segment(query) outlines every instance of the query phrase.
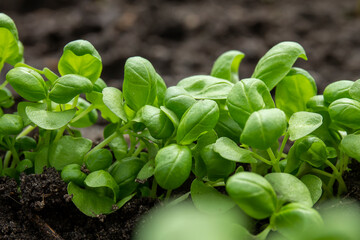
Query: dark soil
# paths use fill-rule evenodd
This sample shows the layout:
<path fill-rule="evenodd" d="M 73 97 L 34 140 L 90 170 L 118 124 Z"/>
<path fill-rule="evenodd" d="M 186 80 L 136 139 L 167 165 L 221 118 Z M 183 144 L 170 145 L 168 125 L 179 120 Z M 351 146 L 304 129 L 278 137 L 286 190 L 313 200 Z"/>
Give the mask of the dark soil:
<path fill-rule="evenodd" d="M 216 57 L 225 51 L 235 49 L 242 51 L 246 54 L 239 71 L 240 78 L 250 77 L 258 60 L 271 47 L 281 41 L 290 40 L 299 42 L 305 49 L 309 58 L 307 62 L 300 60 L 295 64 L 309 71 L 318 83 L 319 93 L 331 82 L 343 79 L 355 80 L 360 78 L 360 9 L 355 0 L 230 0 L 226 1 L 212 0 L 81 0 L 74 1 L 68 0 L 49 1 L 0 0 L 0 10 L 13 18 L 18 28 L 20 39 L 25 47 L 25 59 L 28 64 L 39 68 L 48 67 L 55 71 L 64 45 L 70 41 L 78 39 L 85 39 L 92 42 L 102 57 L 104 66 L 102 77 L 110 86 L 121 87 L 124 63 L 128 57 L 139 55 L 149 59 L 168 85 L 174 85 L 184 77 L 197 74 L 208 74 Z M 140 216 L 154 206 L 155 201 L 147 199 L 134 199 L 116 212 L 103 219 L 86 217 L 76 209 L 72 202 L 66 201 L 66 186 L 60 179 L 58 173 L 51 168 L 40 175 L 21 176 L 19 185 L 12 179 L 0 178 L 0 239 L 130 239 L 134 224 L 140 220 Z M 351 171 L 344 176 L 350 192 L 345 197 L 360 200 L 360 164 L 356 162 L 350 165 Z M 0 83 L 4 78 L 4 73 L 1 74 Z M 98 139 L 99 135 L 95 135 L 91 139 Z M 102 131 L 93 131 L 98 134 Z"/>
<path fill-rule="evenodd" d="M 67 195 L 66 188 L 66 184 L 62 181 L 58 172 L 53 167 L 45 170 L 43 174 L 37 175 L 22 175 L 20 181 L 21 197 L 19 194 L 16 181 L 8 178 L 0 178 L 0 239 L 108 239 L 131 239 L 134 228 L 144 214 L 155 205 L 156 201 L 151 199 L 133 199 L 115 213 L 101 218 L 90 218 L 78 211 Z"/>

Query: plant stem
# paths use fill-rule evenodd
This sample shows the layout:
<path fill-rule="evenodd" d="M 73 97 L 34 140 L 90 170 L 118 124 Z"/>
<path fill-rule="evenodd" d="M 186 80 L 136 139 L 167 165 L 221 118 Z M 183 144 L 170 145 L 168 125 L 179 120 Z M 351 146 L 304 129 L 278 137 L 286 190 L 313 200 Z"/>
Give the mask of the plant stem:
<path fill-rule="evenodd" d="M 272 163 L 272 165 L 274 168 L 276 172 L 281 172 L 281 170 L 278 162 L 277 159 L 274 154 L 271 148 L 268 148 L 267 150 L 267 154 L 268 153 Z"/>
<path fill-rule="evenodd" d="M 330 178 L 334 177 L 333 174 L 327 172 L 319 169 L 312 169 L 311 172 L 313 173 L 322 175 Z"/>
<path fill-rule="evenodd" d="M 67 127 L 67 125 L 64 126 L 59 129 L 58 130 L 58 131 L 54 140 L 54 142 L 56 142 L 62 137 L 64 132 Z"/>
<path fill-rule="evenodd" d="M 77 95 L 74 99 L 73 101 L 72 108 L 75 108 L 77 106 L 78 100 L 80 96 L 81 95 Z"/>
<path fill-rule="evenodd" d="M 269 165 L 272 165 L 272 162 L 268 160 L 254 152 L 252 152 L 252 155 L 259 160 Z"/>
<path fill-rule="evenodd" d="M 12 153 L 11 151 L 7 151 L 5 156 L 4 161 L 3 169 L 9 168 L 8 167 L 11 157 Z"/>
<path fill-rule="evenodd" d="M 277 158 L 276 161 L 279 162 L 282 156 L 282 154 L 283 152 L 289 137 L 289 133 L 287 131 L 283 139 L 280 149 L 277 154 Z"/>
<path fill-rule="evenodd" d="M 337 168 L 328 160 L 326 160 L 325 163 L 327 165 L 333 170 L 333 177 L 332 179 L 336 178 L 336 179 L 339 183 L 339 188 L 337 194 L 338 195 L 339 195 L 344 191 L 346 191 L 346 185 L 344 181 Z M 328 187 L 332 187 L 333 181 L 331 181 L 332 184 Z"/>
<path fill-rule="evenodd" d="M 28 126 L 24 129 L 23 130 L 21 133 L 16 136 L 16 139 L 18 139 L 22 137 L 27 135 L 36 128 L 36 126 L 32 126 L 30 125 Z"/>
<path fill-rule="evenodd" d="M 132 155 L 132 157 L 137 157 L 145 147 L 145 144 L 141 141 L 139 146 L 136 150 Z"/>
<path fill-rule="evenodd" d="M 5 80 L 0 86 L 0 90 L 4 88 L 8 83 L 9 82 Z"/>
<path fill-rule="evenodd" d="M 171 195 L 172 191 L 170 188 L 169 190 L 167 190 L 165 198 L 165 201 L 168 201 Z"/>
<path fill-rule="evenodd" d="M 157 194 L 157 182 L 155 178 L 155 176 L 153 179 L 151 191 L 151 196 L 152 198 L 156 198 Z"/>
<path fill-rule="evenodd" d="M 73 123 L 77 121 L 84 116 L 90 112 L 94 109 L 95 109 L 95 105 L 93 104 L 92 104 L 90 106 L 80 113 L 74 118 L 69 122 L 72 123 Z"/>
<path fill-rule="evenodd" d="M 85 158 L 90 154 L 95 151 L 104 147 L 120 134 L 126 129 L 132 126 L 134 122 L 130 121 L 124 125 L 117 130 L 101 142 L 90 151 L 86 154 Z"/>

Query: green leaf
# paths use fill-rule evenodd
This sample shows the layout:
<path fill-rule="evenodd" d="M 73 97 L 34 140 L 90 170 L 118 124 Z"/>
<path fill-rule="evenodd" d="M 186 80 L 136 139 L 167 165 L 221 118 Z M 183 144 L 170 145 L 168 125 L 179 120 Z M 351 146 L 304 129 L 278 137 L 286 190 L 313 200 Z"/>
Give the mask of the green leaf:
<path fill-rule="evenodd" d="M 275 95 L 275 101 L 277 108 L 283 110 L 287 116 L 288 120 L 292 115 L 293 113 L 306 110 L 306 104 L 310 98 L 316 95 L 317 89 L 315 81 L 310 74 L 306 71 L 302 69 L 298 68 L 292 68 L 285 78 L 277 85 Z"/>
<path fill-rule="evenodd" d="M 33 163 L 32 161 L 28 159 L 25 159 L 21 161 L 17 164 L 16 169 L 17 171 L 21 173 L 21 172 L 25 172 L 25 170 L 33 168 Z"/>
<path fill-rule="evenodd" d="M 295 42 L 290 42 L 286 41 L 278 44 L 271 48 L 259 61 L 253 73 L 252 78 L 257 78 L 262 80 L 267 86 L 270 91 L 286 76 L 297 59 L 300 58 L 307 60 L 306 54 L 302 46 Z"/>
<path fill-rule="evenodd" d="M 87 78 L 74 74 L 68 74 L 59 78 L 55 81 L 53 86 L 50 92 L 49 93 L 49 97 L 52 101 L 60 104 L 64 104 L 67 103 L 73 99 L 73 98 L 82 93 L 88 93 L 92 91 L 93 89 L 93 85 L 91 81 Z"/>
<path fill-rule="evenodd" d="M 306 112 L 300 111 L 302 112 L 297 112 L 292 115 L 289 121 L 289 127 L 288 129 L 290 136 L 289 140 L 294 141 L 303 137 L 311 133 L 321 126 L 322 124 L 322 117 L 321 115 L 317 113 Z"/>
<path fill-rule="evenodd" d="M 0 90 L 0 107 L 9 108 L 15 103 L 14 98 L 11 93 L 10 90 L 5 87 L 1 89 Z"/>
<path fill-rule="evenodd" d="M 121 91 L 116 88 L 112 87 L 107 87 L 102 90 L 103 97 L 103 101 L 106 106 L 117 116 L 124 121 L 127 122 L 127 117 L 124 109 L 123 96 Z"/>
<path fill-rule="evenodd" d="M 11 18 L 4 13 L 0 13 L 0 36 L 2 36 L 0 39 L 0 70 L 5 62 L 10 64 L 14 66 L 17 63 L 23 60 L 23 48 L 21 42 L 19 41 L 18 34 L 15 24 Z"/>
<path fill-rule="evenodd" d="M 345 152 L 345 154 L 355 159 L 360 162 L 360 151 L 359 147 L 360 141 L 360 135 L 356 134 L 349 134 L 343 138 L 340 144 L 341 149 Z"/>
<path fill-rule="evenodd" d="M 226 104 L 229 110 L 230 115 L 239 125 L 243 129 L 247 120 L 252 113 L 261 109 L 266 109 L 275 107 L 273 100 L 269 91 L 265 84 L 261 80 L 257 79 L 250 78 L 248 79 L 244 79 L 234 85 L 228 96 Z"/>
<path fill-rule="evenodd" d="M 149 178 L 153 176 L 155 172 L 155 163 L 153 159 L 151 159 L 142 167 L 138 174 L 136 178 L 137 179 L 141 181 L 145 181 Z"/>
<path fill-rule="evenodd" d="M 211 72 L 211 76 L 212 76 L 230 81 L 230 82 L 234 83 L 238 82 L 238 69 L 241 62 L 245 55 L 245 54 L 239 51 L 235 50 L 230 50 L 220 55 L 215 62 L 212 68 Z"/>
<path fill-rule="evenodd" d="M 124 69 L 123 94 L 126 103 L 132 110 L 137 111 L 142 107 L 146 105 L 152 105 L 156 97 L 157 89 L 157 74 L 151 63 L 147 60 L 143 58 L 139 57 L 131 57 L 126 61 Z"/>
<path fill-rule="evenodd" d="M 340 80 L 327 85 L 323 92 L 324 100 L 328 105 L 336 100 L 343 98 L 351 98 L 349 91 L 352 87 L 354 83 L 353 81 L 347 80 Z"/>
<path fill-rule="evenodd" d="M 313 204 L 315 204 L 320 198 L 322 194 L 322 180 L 318 177 L 314 175 L 308 174 L 301 177 L 301 181 L 306 185 L 310 192 Z"/>
<path fill-rule="evenodd" d="M 100 93 L 104 90 L 103 89 L 107 87 L 107 85 L 104 80 L 103 80 L 100 78 L 99 78 L 94 82 L 93 87 L 93 91 L 95 91 Z"/>
<path fill-rule="evenodd" d="M 171 144 L 159 150 L 158 154 L 156 155 L 155 162 L 155 178 L 159 185 L 163 188 L 168 190 L 177 188 L 183 184 L 190 174 L 192 162 L 192 158 L 190 149 L 186 146 L 182 146 L 175 144 Z"/>
<path fill-rule="evenodd" d="M 91 43 L 85 40 L 78 40 L 68 43 L 64 48 L 63 53 L 59 61 L 58 66 L 59 73 L 63 76 L 69 74 L 76 74 L 88 78 L 93 84 L 100 77 L 102 70 L 102 62 L 101 58 L 99 54 Z"/>
<path fill-rule="evenodd" d="M 23 123 L 22 119 L 19 115 L 11 114 L 5 114 L 0 117 L 0 134 L 5 135 L 16 135 L 20 133 L 23 129 Z"/>
<path fill-rule="evenodd" d="M 86 168 L 91 172 L 93 172 L 99 170 L 106 170 L 111 165 L 113 161 L 113 157 L 111 152 L 107 149 L 98 149 L 92 152 L 86 156 L 85 163 Z"/>
<path fill-rule="evenodd" d="M 360 101 L 360 79 L 354 82 L 353 83 L 348 91 L 348 92 L 352 99 L 359 101 Z"/>
<path fill-rule="evenodd" d="M 89 174 L 84 181 L 85 185 L 91 188 L 101 188 L 103 187 L 111 189 L 113 193 L 113 197 L 114 201 L 115 202 L 118 197 L 120 193 L 119 187 L 114 179 L 110 174 L 109 172 L 103 170 L 99 170 Z"/>
<path fill-rule="evenodd" d="M 39 101 L 45 99 L 47 95 L 47 88 L 43 79 L 40 74 L 33 70 L 23 67 L 18 67 L 10 70 L 6 75 L 6 79 L 9 83 L 19 95 L 27 100 L 32 101 Z"/>
<path fill-rule="evenodd" d="M 119 117 L 117 116 L 104 104 L 103 99 L 103 94 L 98 92 L 93 91 L 93 92 L 86 94 L 86 99 L 93 104 L 96 109 L 100 110 L 101 114 L 102 117 L 110 122 L 114 123 L 119 122 Z"/>
<path fill-rule="evenodd" d="M 210 76 L 204 75 L 197 75 L 193 76 L 183 79 L 178 82 L 177 86 L 182 87 L 193 97 L 196 99 L 208 99 L 215 100 L 226 99 L 228 94 L 233 86 L 233 84 L 226 80 Z"/>
<path fill-rule="evenodd" d="M 222 157 L 228 160 L 237 162 L 246 163 L 256 163 L 257 161 L 252 156 L 252 152 L 248 150 L 240 148 L 235 142 L 230 139 L 225 137 L 222 137 L 218 139 L 214 145 L 214 151 L 220 155 Z"/>
<path fill-rule="evenodd" d="M 219 118 L 219 110 L 218 106 L 216 102 L 211 100 L 201 100 L 192 105 L 184 114 L 180 121 L 176 137 L 177 142 L 182 145 L 190 144 L 195 141 L 203 134 L 209 131 L 214 128 Z"/>
<path fill-rule="evenodd" d="M 165 107 L 169 109 L 175 113 L 177 115 L 178 119 L 182 119 L 181 118 L 188 108 L 196 102 L 196 100 L 183 88 L 178 86 L 174 86 L 168 88 L 165 93 L 164 102 Z"/>
<path fill-rule="evenodd" d="M 351 99 L 345 98 L 341 98 L 331 103 L 328 109 L 331 119 L 334 123 L 339 125 L 340 126 L 344 126 L 355 130 L 360 128 L 360 102 Z"/>
<path fill-rule="evenodd" d="M 146 105 L 138 111 L 135 119 L 132 119 L 135 121 L 144 123 L 150 132 L 151 136 L 157 139 L 164 139 L 169 137 L 173 134 L 174 128 L 174 126 L 172 122 L 167 116 L 161 109 L 148 105 Z"/>
<path fill-rule="evenodd" d="M 303 161 L 307 162 L 311 165 L 315 167 L 319 167 L 322 166 L 327 159 L 328 158 L 326 145 L 325 144 L 322 140 L 314 136 L 307 136 L 303 138 L 296 141 L 296 146 L 294 143 L 295 153 L 295 157 Z"/>
<path fill-rule="evenodd" d="M 84 128 L 89 127 L 93 125 L 97 122 L 98 118 L 98 114 L 96 110 L 97 109 L 92 109 L 91 111 L 84 116 L 74 122 L 72 122 L 71 121 L 70 126 L 77 128 Z M 78 100 L 76 107 L 78 109 L 75 115 L 75 117 L 76 117 L 84 111 L 88 110 L 89 106 L 91 108 L 93 108 L 90 103 L 83 99 L 84 98 L 79 97 Z M 69 103 L 72 104 L 72 101 Z"/>
<path fill-rule="evenodd" d="M 206 174 L 211 181 L 216 181 L 220 179 L 226 179 L 231 174 L 235 171 L 236 165 L 235 161 L 230 161 L 222 157 L 217 153 L 214 150 L 214 145 L 216 144 L 210 144 L 202 149 L 200 154 L 205 166 L 206 172 Z"/>
<path fill-rule="evenodd" d="M 162 106 L 163 104 L 164 99 L 166 90 L 167 90 L 167 87 L 164 81 L 159 74 L 156 73 L 156 87 L 157 91 L 156 96 L 156 100 L 158 104 L 158 106 Z"/>
<path fill-rule="evenodd" d="M 80 211 L 86 215 L 91 217 L 95 217 L 101 214 L 108 214 L 114 211 L 112 206 L 116 203 L 111 198 L 104 196 L 99 195 L 98 193 L 89 189 L 85 189 L 81 188 L 74 183 L 70 181 L 67 188 L 68 194 L 73 196 L 72 200 L 75 205 Z"/>
<path fill-rule="evenodd" d="M 144 161 L 136 157 L 128 157 L 118 161 L 117 161 L 110 166 L 108 170 L 109 172 L 113 177 L 120 188 L 120 198 L 130 195 L 136 188 L 138 184 L 135 180 L 138 174 L 144 165 L 145 163 Z"/>
<path fill-rule="evenodd" d="M 163 106 L 160 107 L 160 108 L 163 113 L 169 118 L 173 125 L 175 129 L 176 132 L 176 128 L 177 130 L 179 124 L 179 120 L 177 116 L 174 112 L 167 108 Z"/>
<path fill-rule="evenodd" d="M 260 175 L 250 172 L 241 172 L 237 173 L 230 177 L 226 183 L 226 190 L 229 195 L 244 212 L 251 217 L 258 219 L 264 219 L 271 216 L 275 212 L 276 206 L 276 201 L 277 201 L 275 192 L 269 182 L 264 178 Z"/>
<path fill-rule="evenodd" d="M 28 117 L 26 113 L 26 107 L 30 106 L 43 110 L 47 109 L 46 108 L 46 103 L 39 103 L 27 102 L 23 101 L 25 102 L 19 102 L 17 106 L 17 110 L 20 117 L 21 116 L 23 120 L 24 126 L 26 126 L 32 123 L 32 122 Z"/>
<path fill-rule="evenodd" d="M 276 193 L 278 201 L 280 201 L 281 205 L 288 202 L 297 202 L 309 207 L 313 206 L 313 202 L 309 190 L 305 184 L 293 175 L 286 173 L 270 173 L 265 175 L 265 179 L 271 184 Z"/>
<path fill-rule="evenodd" d="M 86 179 L 87 175 L 83 172 L 81 170 L 81 166 L 78 164 L 71 164 L 64 166 L 64 167 L 61 172 L 61 179 L 65 182 L 67 183 L 72 182 L 80 186 L 84 186 L 84 180 Z"/>
<path fill-rule="evenodd" d="M 219 137 L 227 137 L 238 143 L 239 142 L 239 138 L 242 132 L 242 130 L 238 124 L 237 122 L 236 122 L 231 118 L 227 109 L 221 109 L 220 107 L 220 113 L 218 122 L 214 128 L 214 129 Z"/>
<path fill-rule="evenodd" d="M 49 150 L 49 164 L 57 170 L 62 170 L 64 166 L 75 163 L 81 165 L 83 164 L 85 154 L 90 150 L 92 145 L 92 141 L 88 139 L 80 137 L 62 136 L 58 141 L 51 144 Z"/>
<path fill-rule="evenodd" d="M 308 231 L 310 229 L 320 229 L 323 225 L 323 221 L 319 213 L 315 209 L 303 205 L 298 203 L 291 203 L 284 206 L 277 212 L 273 215 L 271 219 L 271 223 L 276 229 L 276 230 L 288 239 L 293 239 L 294 236 L 302 236 L 304 232 Z"/>
<path fill-rule="evenodd" d="M 312 97 L 311 97 L 306 104 L 306 107 L 314 112 L 318 112 L 327 111 L 327 104 L 325 103 L 324 96 L 322 95 L 317 95 Z"/>
<path fill-rule="evenodd" d="M 209 214 L 220 214 L 224 213 L 228 211 L 236 205 L 234 201 L 228 196 L 220 193 L 214 188 L 206 184 L 199 180 L 195 179 L 191 185 L 191 198 L 196 208 L 200 211 Z"/>
<path fill-rule="evenodd" d="M 252 113 L 247 121 L 242 134 L 240 138 L 241 143 L 248 145 L 255 148 L 264 150 L 270 147 L 273 143 L 277 141 L 280 136 L 282 136 L 286 129 L 287 124 L 286 119 L 284 112 L 278 109 L 274 108 L 275 109 L 263 109 Z"/>
<path fill-rule="evenodd" d="M 66 111 L 58 112 L 52 112 L 36 108 L 37 107 L 27 106 L 25 109 L 26 114 L 31 121 L 35 124 L 44 129 L 51 130 L 59 129 L 60 128 L 64 126 L 70 122 L 74 116 L 76 112 L 76 109 L 64 110 Z"/>

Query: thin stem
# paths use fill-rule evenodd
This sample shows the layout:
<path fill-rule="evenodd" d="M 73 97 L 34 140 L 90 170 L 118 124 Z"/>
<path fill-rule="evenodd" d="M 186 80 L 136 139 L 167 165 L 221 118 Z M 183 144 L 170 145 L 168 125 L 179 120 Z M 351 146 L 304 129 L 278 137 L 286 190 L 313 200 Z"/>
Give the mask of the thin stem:
<path fill-rule="evenodd" d="M 334 177 L 333 174 L 326 172 L 322 170 L 316 169 L 312 169 L 311 172 L 313 173 L 322 175 L 330 178 Z"/>
<path fill-rule="evenodd" d="M 0 90 L 4 88 L 5 87 L 7 87 L 5 86 L 9 83 L 8 82 L 6 79 L 0 86 Z"/>
<path fill-rule="evenodd" d="M 20 134 L 17 135 L 16 139 L 18 139 L 22 137 L 27 135 L 37 127 L 35 126 L 30 125 L 28 126 L 24 129 L 23 130 Z"/>
<path fill-rule="evenodd" d="M 282 156 L 282 154 L 283 152 L 289 137 L 289 133 L 287 131 L 284 137 L 279 151 L 278 150 L 277 159 L 276 158 L 277 162 L 279 162 Z"/>
<path fill-rule="evenodd" d="M 62 137 L 64 132 L 67 127 L 67 125 L 64 126 L 59 129 L 58 130 L 58 131 L 54 140 L 54 142 L 56 142 Z"/>
<path fill-rule="evenodd" d="M 141 141 L 139 146 L 136 150 L 132 155 L 132 157 L 137 157 L 145 147 L 145 144 Z"/>
<path fill-rule="evenodd" d="M 153 178 L 152 186 L 151 190 L 151 194 L 149 195 L 153 198 L 156 198 L 157 194 L 157 182 L 155 178 Z"/>
<path fill-rule="evenodd" d="M 328 160 L 325 161 L 326 165 L 328 165 L 333 171 L 333 173 L 336 179 L 339 183 L 339 187 L 337 195 L 339 195 L 343 192 L 341 191 L 346 191 L 346 185 L 344 181 L 337 168 Z"/>
<path fill-rule="evenodd" d="M 172 189 L 168 189 L 170 190 L 167 190 L 165 198 L 165 201 L 168 201 L 171 195 L 172 191 Z"/>
<path fill-rule="evenodd" d="M 254 152 L 252 152 L 252 155 L 257 159 L 269 165 L 272 165 L 272 162 L 266 159 Z"/>
<path fill-rule="evenodd" d="M 4 161 L 3 169 L 9 168 L 8 167 L 12 154 L 12 153 L 11 151 L 7 151 L 5 156 Z"/>
<path fill-rule="evenodd" d="M 276 172 L 281 172 L 281 170 L 278 162 L 271 148 L 269 148 L 267 149 L 267 153 L 268 153 L 271 160 L 273 166 Z"/>
<path fill-rule="evenodd" d="M 95 109 L 95 105 L 93 104 L 92 104 L 90 106 L 80 113 L 74 118 L 69 122 L 72 123 L 73 123 L 77 121 L 84 116 L 90 112 L 94 109 Z"/>
<path fill-rule="evenodd" d="M 130 121 L 129 122 L 121 127 L 105 139 L 96 146 L 90 151 L 86 154 L 85 158 L 93 152 L 104 147 L 120 134 L 126 129 L 132 126 L 134 122 Z"/>
<path fill-rule="evenodd" d="M 77 106 L 78 100 L 80 95 L 77 95 L 74 99 L 73 101 L 72 108 L 75 108 Z"/>

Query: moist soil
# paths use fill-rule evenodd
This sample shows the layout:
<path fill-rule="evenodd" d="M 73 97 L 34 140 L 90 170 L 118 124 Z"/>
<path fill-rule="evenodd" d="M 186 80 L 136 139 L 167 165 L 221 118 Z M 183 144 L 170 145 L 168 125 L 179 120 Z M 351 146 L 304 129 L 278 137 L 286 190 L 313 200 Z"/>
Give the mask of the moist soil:
<path fill-rule="evenodd" d="M 14 19 L 19 31 L 19 36 L 25 47 L 25 59 L 28 64 L 38 68 L 48 67 L 56 72 L 58 60 L 65 44 L 72 40 L 83 39 L 90 40 L 102 56 L 103 66 L 102 78 L 110 85 L 121 88 L 124 63 L 128 57 L 139 55 L 149 59 L 168 85 L 174 85 L 183 78 L 197 74 L 208 74 L 216 57 L 228 50 L 234 49 L 243 51 L 246 55 L 239 69 L 240 79 L 250 77 L 258 60 L 271 47 L 279 42 L 289 40 L 299 42 L 307 52 L 308 61 L 299 60 L 295 65 L 309 71 L 315 79 L 321 94 L 326 85 L 334 81 L 345 79 L 354 80 L 360 78 L 360 7 L 355 0 L 276 0 L 230 0 L 226 1 L 210 0 L 82 0 L 75 1 L 67 0 L 52 1 L 0 0 L 0 10 Z M 46 169 L 44 173 L 39 175 L 21 175 L 19 182 L 8 178 L 0 178 L 0 239 L 131 239 L 133 229 L 145 213 L 156 204 L 155 200 L 134 198 L 115 213 L 102 218 L 93 218 L 87 217 L 77 210 L 67 195 L 66 186 L 54 169 Z M 353 170 L 344 175 L 349 192 L 343 198 L 360 199 L 360 164 L 356 161 L 349 166 Z M 94 139 L 100 139 L 103 121 L 85 136 Z M 0 83 L 5 78 L 2 72 Z"/>

